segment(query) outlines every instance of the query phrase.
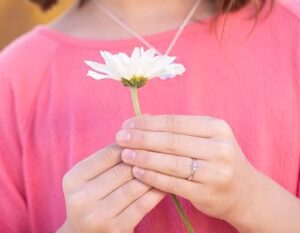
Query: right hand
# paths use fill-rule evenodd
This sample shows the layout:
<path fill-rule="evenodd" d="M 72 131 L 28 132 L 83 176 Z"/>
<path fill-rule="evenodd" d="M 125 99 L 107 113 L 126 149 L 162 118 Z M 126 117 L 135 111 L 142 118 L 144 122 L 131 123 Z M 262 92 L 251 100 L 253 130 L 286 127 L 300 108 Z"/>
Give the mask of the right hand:
<path fill-rule="evenodd" d="M 131 233 L 144 216 L 160 202 L 166 194 L 150 187 L 134 178 L 132 174 L 132 167 L 123 163 L 121 159 L 122 148 L 113 144 L 93 154 L 76 165 L 63 177 L 63 188 L 65 197 L 67 217 L 63 226 L 59 229 L 58 233 Z"/>

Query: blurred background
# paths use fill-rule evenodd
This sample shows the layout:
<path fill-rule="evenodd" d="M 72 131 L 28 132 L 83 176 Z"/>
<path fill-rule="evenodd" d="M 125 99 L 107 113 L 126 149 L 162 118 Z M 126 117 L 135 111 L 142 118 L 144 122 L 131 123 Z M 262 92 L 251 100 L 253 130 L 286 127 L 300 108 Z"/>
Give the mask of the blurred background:
<path fill-rule="evenodd" d="M 17 37 L 25 32 L 29 30 L 33 27 L 38 24 L 43 24 L 49 22 L 60 14 L 72 4 L 73 0 L 59 0 L 57 5 L 47 12 L 43 12 L 39 7 L 32 3 L 28 0 L 0 0 L 0 51 L 9 43 Z M 288 8 L 295 14 L 300 17 L 300 0 L 277 0 L 284 4 Z"/>
<path fill-rule="evenodd" d="M 40 24 L 47 23 L 60 14 L 72 4 L 73 0 L 60 0 L 58 4 L 50 10 L 44 13 L 39 7 L 27 0 L 0 0 L 0 51 L 10 42 L 15 38 L 27 31 L 31 29 L 34 25 Z"/>

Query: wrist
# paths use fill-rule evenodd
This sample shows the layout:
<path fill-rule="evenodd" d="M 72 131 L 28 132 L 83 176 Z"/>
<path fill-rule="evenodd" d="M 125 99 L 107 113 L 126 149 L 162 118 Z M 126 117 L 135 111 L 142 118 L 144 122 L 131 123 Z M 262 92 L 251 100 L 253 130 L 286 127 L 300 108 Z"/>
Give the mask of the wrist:
<path fill-rule="evenodd" d="M 224 220 L 229 223 L 236 228 L 239 232 L 244 233 L 255 233 L 262 232 L 257 228 L 259 228 L 257 223 L 260 213 L 264 207 L 264 198 L 268 197 L 269 187 L 269 180 L 262 174 L 253 168 L 253 172 L 251 178 L 249 176 L 250 181 L 247 185 L 249 186 L 244 193 L 242 198 L 242 203 L 236 206 L 236 210 Z"/>
<path fill-rule="evenodd" d="M 233 226 L 241 233 L 279 233 L 283 232 L 290 233 L 296 233 L 300 232 L 300 201 L 294 196 L 271 179 L 260 172 L 256 171 L 256 177 L 249 192 L 246 197 L 246 205 L 228 219 L 228 222 Z"/>

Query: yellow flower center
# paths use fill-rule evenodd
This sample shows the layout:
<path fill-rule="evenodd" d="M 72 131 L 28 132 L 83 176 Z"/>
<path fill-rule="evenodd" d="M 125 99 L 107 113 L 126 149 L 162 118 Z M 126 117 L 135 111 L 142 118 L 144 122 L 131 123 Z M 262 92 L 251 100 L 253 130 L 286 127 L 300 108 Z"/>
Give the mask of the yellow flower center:
<path fill-rule="evenodd" d="M 149 78 L 147 78 L 143 76 L 134 76 L 129 80 L 125 78 L 121 78 L 121 82 L 122 82 L 124 86 L 129 87 L 135 87 L 139 88 L 144 86 L 146 83 L 148 79 Z"/>

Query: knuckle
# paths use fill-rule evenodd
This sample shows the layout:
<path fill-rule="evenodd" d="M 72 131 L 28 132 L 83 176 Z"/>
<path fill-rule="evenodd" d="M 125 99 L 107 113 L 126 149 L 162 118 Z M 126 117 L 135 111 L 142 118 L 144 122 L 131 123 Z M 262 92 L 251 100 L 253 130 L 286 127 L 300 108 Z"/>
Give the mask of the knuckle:
<path fill-rule="evenodd" d="M 225 120 L 221 119 L 216 119 L 216 125 L 220 127 L 221 128 L 228 128 L 229 126 L 227 122 Z"/>
<path fill-rule="evenodd" d="M 122 176 L 124 176 L 125 173 L 129 168 L 130 167 L 124 164 L 120 164 L 115 166 L 112 168 L 113 175 L 118 178 Z"/>
<path fill-rule="evenodd" d="M 135 210 L 136 208 L 137 212 L 142 213 L 147 213 L 149 208 L 149 204 L 147 202 L 143 201 L 138 201 L 134 203 L 135 207 Z"/>
<path fill-rule="evenodd" d="M 179 171 L 185 171 L 186 169 L 186 165 L 183 160 L 184 159 L 176 158 L 175 166 L 178 172 Z"/>
<path fill-rule="evenodd" d="M 166 115 L 166 120 L 167 130 L 171 132 L 175 132 L 179 129 L 181 124 L 181 120 L 180 117 L 177 117 L 172 115 L 168 115 L 167 117 Z"/>
<path fill-rule="evenodd" d="M 158 183 L 158 175 L 154 173 L 148 172 L 150 173 L 146 172 L 145 171 L 144 178 L 150 182 L 148 183 L 154 184 L 154 185 Z"/>
<path fill-rule="evenodd" d="M 169 163 L 169 165 L 168 169 L 171 174 L 175 174 L 181 171 L 183 171 L 187 168 L 184 167 L 185 164 L 178 158 L 176 158 L 172 161 L 174 162 Z"/>
<path fill-rule="evenodd" d="M 135 191 L 131 185 L 127 185 L 122 188 L 122 192 L 125 198 L 131 198 L 133 195 L 134 197 Z"/>
<path fill-rule="evenodd" d="M 218 153 L 221 157 L 225 158 L 223 157 L 227 158 L 231 157 L 233 150 L 232 145 L 226 142 L 219 142 L 218 145 Z"/>
<path fill-rule="evenodd" d="M 225 167 L 224 165 L 224 167 L 217 169 L 217 178 L 218 182 L 222 185 L 226 185 L 232 182 L 232 181 L 234 177 L 234 173 L 233 169 L 227 166 Z"/>
<path fill-rule="evenodd" d="M 76 188 L 76 184 L 80 181 L 82 180 L 82 176 L 83 170 L 82 161 L 76 164 L 66 173 L 65 174 L 62 179 L 62 183 L 63 189 L 65 192 L 69 192 Z"/>
<path fill-rule="evenodd" d="M 120 153 L 121 153 L 121 151 L 117 151 L 117 148 L 109 146 L 109 147 L 106 148 L 102 156 L 102 159 L 104 163 L 109 164 L 111 161 L 114 156 L 115 158 L 115 156 L 117 152 Z"/>
<path fill-rule="evenodd" d="M 171 133 L 167 133 L 167 143 L 166 147 L 167 151 L 171 152 L 175 152 L 177 148 L 181 146 L 182 142 L 182 140 L 180 136 L 176 134 Z"/>
<path fill-rule="evenodd" d="M 230 126 L 225 120 L 221 119 L 216 119 L 214 122 L 214 124 L 216 128 L 218 131 L 223 133 L 224 134 L 229 134 L 227 133 L 231 132 L 231 128 Z"/>
<path fill-rule="evenodd" d="M 139 128 L 144 129 L 148 129 L 148 122 L 146 118 L 142 116 L 141 117 L 137 117 L 136 119 L 136 123 Z"/>
<path fill-rule="evenodd" d="M 141 132 L 137 133 L 136 132 L 135 138 L 137 142 L 139 145 L 144 146 L 146 143 L 146 137 L 145 133 Z"/>

